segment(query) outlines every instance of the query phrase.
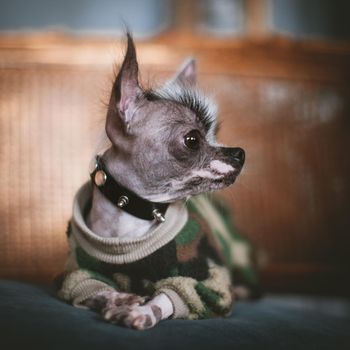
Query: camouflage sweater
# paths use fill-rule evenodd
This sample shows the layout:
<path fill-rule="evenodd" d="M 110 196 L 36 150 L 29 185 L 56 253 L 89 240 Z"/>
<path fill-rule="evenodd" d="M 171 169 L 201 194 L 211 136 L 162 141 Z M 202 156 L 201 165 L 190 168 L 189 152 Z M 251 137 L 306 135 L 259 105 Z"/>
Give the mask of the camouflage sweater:
<path fill-rule="evenodd" d="M 258 279 L 253 266 L 251 246 L 248 240 L 238 234 L 222 205 L 206 196 L 200 196 L 192 199 L 185 204 L 181 203 L 170 205 L 166 214 L 166 221 L 144 236 L 135 240 L 124 242 L 116 238 L 104 238 L 96 235 L 86 225 L 84 215 L 90 207 L 92 190 L 90 184 L 86 184 L 79 190 L 74 201 L 73 214 L 67 231 L 70 250 L 63 281 L 59 294 L 61 298 L 78 306 L 86 299 L 103 290 L 112 288 L 122 292 L 130 292 L 140 295 L 153 296 L 164 292 L 173 303 L 174 309 L 173 317 L 194 319 L 223 316 L 230 312 L 233 300 L 233 284 L 246 286 L 255 293 L 258 289 Z"/>

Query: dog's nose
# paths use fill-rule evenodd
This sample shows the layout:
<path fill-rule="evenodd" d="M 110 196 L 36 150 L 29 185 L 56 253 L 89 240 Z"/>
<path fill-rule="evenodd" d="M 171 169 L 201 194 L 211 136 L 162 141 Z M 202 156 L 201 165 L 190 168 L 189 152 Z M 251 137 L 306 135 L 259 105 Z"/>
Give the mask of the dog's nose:
<path fill-rule="evenodd" d="M 232 148 L 232 156 L 233 160 L 239 164 L 239 165 L 243 166 L 243 165 L 245 161 L 245 151 L 241 148 Z"/>

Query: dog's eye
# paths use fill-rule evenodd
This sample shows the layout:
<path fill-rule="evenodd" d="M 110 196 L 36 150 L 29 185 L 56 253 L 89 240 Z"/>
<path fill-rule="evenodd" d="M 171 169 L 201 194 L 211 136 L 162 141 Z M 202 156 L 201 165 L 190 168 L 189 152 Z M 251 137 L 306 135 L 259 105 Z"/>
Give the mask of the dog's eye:
<path fill-rule="evenodd" d="M 187 134 L 185 135 L 184 140 L 185 145 L 190 149 L 195 150 L 196 150 L 199 148 L 200 140 L 200 134 L 198 130 L 192 130 Z"/>

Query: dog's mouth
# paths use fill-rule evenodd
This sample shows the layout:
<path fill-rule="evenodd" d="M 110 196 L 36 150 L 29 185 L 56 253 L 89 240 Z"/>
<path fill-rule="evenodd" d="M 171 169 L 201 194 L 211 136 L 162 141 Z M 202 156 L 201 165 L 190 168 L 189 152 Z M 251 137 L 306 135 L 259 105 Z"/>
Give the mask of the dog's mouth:
<path fill-rule="evenodd" d="M 155 193 L 144 195 L 145 198 L 152 201 L 167 203 L 173 203 L 180 200 L 183 200 L 189 197 L 226 188 L 234 184 L 242 169 L 242 166 L 236 166 L 233 170 L 224 174 L 219 172 L 216 172 L 211 169 L 211 173 L 208 173 L 208 169 L 203 169 L 182 179 L 174 179 L 169 181 L 164 188 L 166 188 L 165 192 L 161 193 Z"/>
<path fill-rule="evenodd" d="M 202 194 L 200 193 L 210 192 L 226 188 L 233 184 L 236 180 L 241 170 L 235 169 L 235 170 L 225 175 L 217 176 L 217 178 L 209 179 L 205 177 L 197 176 L 194 177 L 189 180 L 182 183 L 178 183 L 172 186 L 173 190 L 171 196 L 173 199 L 173 201 L 179 200 L 187 197 Z"/>
<path fill-rule="evenodd" d="M 232 173 L 225 176 L 222 176 L 216 179 L 209 180 L 205 178 L 199 176 L 194 178 L 190 181 L 186 183 L 186 185 L 184 189 L 189 188 L 189 189 L 195 187 L 205 185 L 209 187 L 214 186 L 222 186 L 224 187 L 232 185 L 235 181 L 238 175 L 232 172 Z"/>

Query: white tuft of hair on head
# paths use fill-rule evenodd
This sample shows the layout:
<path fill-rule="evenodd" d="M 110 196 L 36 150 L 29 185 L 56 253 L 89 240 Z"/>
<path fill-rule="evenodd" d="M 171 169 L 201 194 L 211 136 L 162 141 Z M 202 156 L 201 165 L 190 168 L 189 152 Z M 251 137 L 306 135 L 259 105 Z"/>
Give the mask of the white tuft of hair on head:
<path fill-rule="evenodd" d="M 205 94 L 203 92 L 196 88 L 171 81 L 166 83 L 161 87 L 153 92 L 160 98 L 176 102 L 183 105 L 196 112 L 204 125 L 208 126 L 207 137 L 210 142 L 215 142 L 215 131 L 217 124 L 217 118 L 218 108 L 213 96 Z"/>

